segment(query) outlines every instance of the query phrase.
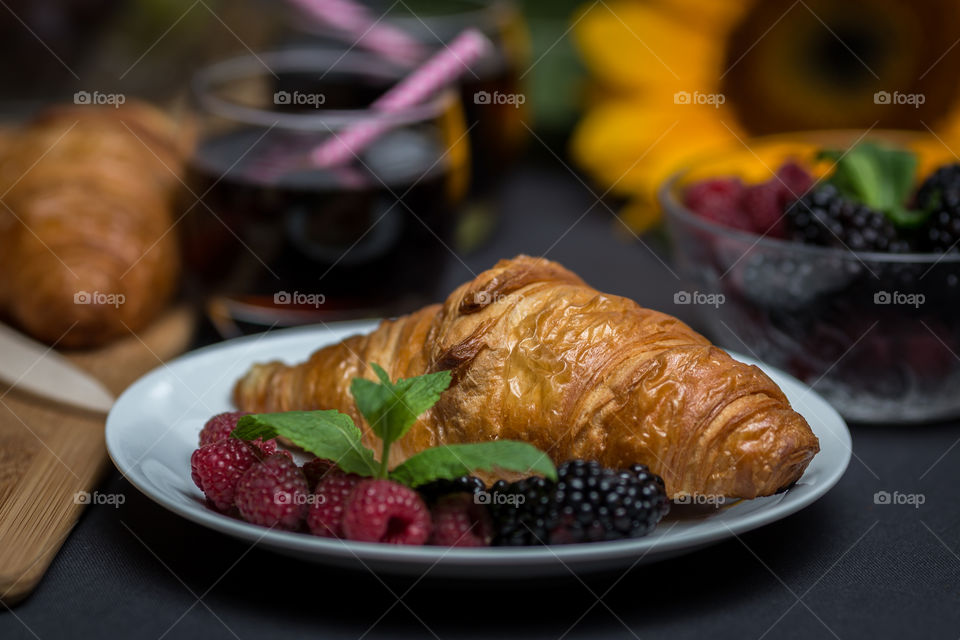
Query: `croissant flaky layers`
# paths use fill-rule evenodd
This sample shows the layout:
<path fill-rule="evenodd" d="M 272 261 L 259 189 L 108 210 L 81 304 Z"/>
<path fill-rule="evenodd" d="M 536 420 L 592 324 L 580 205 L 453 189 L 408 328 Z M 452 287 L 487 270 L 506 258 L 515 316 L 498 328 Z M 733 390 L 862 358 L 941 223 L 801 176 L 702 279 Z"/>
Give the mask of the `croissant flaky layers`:
<path fill-rule="evenodd" d="M 641 307 L 629 299 L 600 293 L 561 265 L 545 260 L 522 256 L 502 262 L 455 290 L 442 305 L 432 305 L 406 316 L 382 322 L 376 330 L 318 350 L 306 362 L 292 367 L 278 362 L 255 365 L 235 386 L 235 401 L 240 409 L 257 412 L 335 408 L 350 415 L 363 430 L 365 444 L 372 447 L 375 437 L 354 407 L 348 388 L 353 377 L 375 378 L 367 363 L 380 363 L 394 379 L 451 368 L 453 385 L 391 450 L 392 465 L 429 446 L 503 439 L 523 440 L 543 449 L 557 462 L 575 458 L 593 459 L 613 468 L 642 462 L 664 478 L 669 496 L 688 494 L 750 498 L 771 494 L 797 480 L 819 449 L 818 440 L 775 383 L 757 367 L 737 362 L 676 318 Z"/>

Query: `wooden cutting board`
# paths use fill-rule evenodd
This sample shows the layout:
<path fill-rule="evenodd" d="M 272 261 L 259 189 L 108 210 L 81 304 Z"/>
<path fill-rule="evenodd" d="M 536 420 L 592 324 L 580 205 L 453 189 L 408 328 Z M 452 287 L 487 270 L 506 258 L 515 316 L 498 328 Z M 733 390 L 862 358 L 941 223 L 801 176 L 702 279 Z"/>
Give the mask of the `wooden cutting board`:
<path fill-rule="evenodd" d="M 92 492 L 110 464 L 105 447 L 104 433 L 105 417 L 61 407 L 0 385 L 0 601 L 9 606 L 19 602 L 33 590 L 75 524 L 85 505 L 77 496 L 82 492 Z M 79 366 L 95 376 L 116 395 L 139 377 L 187 348 L 193 332 L 193 317 L 187 309 L 177 309 L 167 313 L 137 337 L 132 335 L 99 350 L 66 355 Z"/>

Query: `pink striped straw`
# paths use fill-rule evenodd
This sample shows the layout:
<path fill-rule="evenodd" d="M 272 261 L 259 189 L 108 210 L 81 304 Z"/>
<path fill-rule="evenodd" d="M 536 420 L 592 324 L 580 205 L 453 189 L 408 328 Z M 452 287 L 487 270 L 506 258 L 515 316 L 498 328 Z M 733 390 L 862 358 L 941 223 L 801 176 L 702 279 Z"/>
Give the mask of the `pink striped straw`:
<path fill-rule="evenodd" d="M 404 31 L 375 17 L 369 8 L 353 0 L 288 0 L 304 14 L 318 23 L 334 28 L 354 43 L 385 58 L 408 66 L 412 66 L 426 57 L 428 48 Z"/>
<path fill-rule="evenodd" d="M 446 47 L 381 96 L 371 105 L 371 109 L 386 114 L 392 114 L 419 104 L 432 94 L 452 82 L 469 69 L 474 62 L 494 46 L 485 35 L 472 27 L 462 32 Z M 341 164 L 358 154 L 394 125 L 388 118 L 373 117 L 359 122 L 327 140 L 310 152 L 311 163 L 314 167 L 327 168 Z"/>

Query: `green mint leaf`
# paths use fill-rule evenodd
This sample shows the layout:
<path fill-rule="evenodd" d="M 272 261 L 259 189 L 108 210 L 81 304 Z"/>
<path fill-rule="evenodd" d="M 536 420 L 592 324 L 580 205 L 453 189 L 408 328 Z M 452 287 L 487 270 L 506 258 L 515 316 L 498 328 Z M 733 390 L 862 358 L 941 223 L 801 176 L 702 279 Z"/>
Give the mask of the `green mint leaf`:
<path fill-rule="evenodd" d="M 498 440 L 481 443 L 444 445 L 427 449 L 409 458 L 390 472 L 390 478 L 411 487 L 415 487 L 440 479 L 452 479 L 478 471 L 499 469 L 527 473 L 535 472 L 556 481 L 556 470 L 551 460 L 545 453 L 528 443 L 509 440 Z"/>
<path fill-rule="evenodd" d="M 351 385 L 351 392 L 359 410 L 373 430 L 384 442 L 385 448 L 405 434 L 421 414 L 428 410 L 439 400 L 441 393 L 449 387 L 451 380 L 451 371 L 443 371 L 391 382 L 388 375 L 379 365 L 370 363 L 380 380 L 379 383 L 361 378 L 354 379 Z"/>
<path fill-rule="evenodd" d="M 232 435 L 245 440 L 250 440 L 260 437 L 266 439 L 282 436 L 305 450 L 318 456 L 335 462 L 343 471 L 364 476 L 377 475 L 378 467 L 373 452 L 362 444 L 360 431 L 349 416 L 334 410 L 317 411 L 295 411 L 279 413 L 249 415 L 241 417 Z"/>
<path fill-rule="evenodd" d="M 906 229 L 915 229 L 919 227 L 930 217 L 930 211 L 914 210 L 910 210 L 903 207 L 897 207 L 885 213 L 893 222 L 898 227 Z"/>
<path fill-rule="evenodd" d="M 917 166 L 917 158 L 913 152 L 883 146 L 867 142 L 845 152 L 830 150 L 821 152 L 820 157 L 835 161 L 834 171 L 828 181 L 836 186 L 842 195 L 883 213 L 897 226 L 915 226 L 923 220 L 907 211 L 905 207 L 913 188 Z"/>
<path fill-rule="evenodd" d="M 913 152 L 898 149 L 878 147 L 875 153 L 883 181 L 885 198 L 888 205 L 880 209 L 886 213 L 905 206 L 913 190 L 916 179 L 917 157 Z"/>

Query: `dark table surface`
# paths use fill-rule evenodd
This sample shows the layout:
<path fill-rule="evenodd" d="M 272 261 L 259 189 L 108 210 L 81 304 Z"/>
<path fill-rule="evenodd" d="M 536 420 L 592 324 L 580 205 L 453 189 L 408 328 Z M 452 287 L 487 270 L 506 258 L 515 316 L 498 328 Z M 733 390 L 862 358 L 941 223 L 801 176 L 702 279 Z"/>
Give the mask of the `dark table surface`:
<path fill-rule="evenodd" d="M 442 638 L 691 638 L 960 637 L 960 470 L 960 422 L 905 427 L 853 425 L 854 458 L 840 483 L 814 505 L 777 523 L 692 554 L 629 571 L 528 582 L 451 582 L 427 577 L 417 582 L 304 564 L 202 528 L 162 509 L 112 471 L 99 491 L 124 493 L 127 501 L 119 508 L 103 505 L 89 507 L 34 594 L 15 609 L 0 613 L 0 638 L 165 638 Z M 522 252 L 557 259 L 603 290 L 628 296 L 697 324 L 690 307 L 673 306 L 672 295 L 683 286 L 659 258 L 633 238 L 588 188 L 549 156 L 546 165 L 523 168 L 510 177 L 503 194 L 503 222 L 491 244 L 463 259 L 450 259 L 448 289 L 502 258 Z M 924 495 L 922 507 L 874 504 L 874 493 L 881 490 Z"/>

